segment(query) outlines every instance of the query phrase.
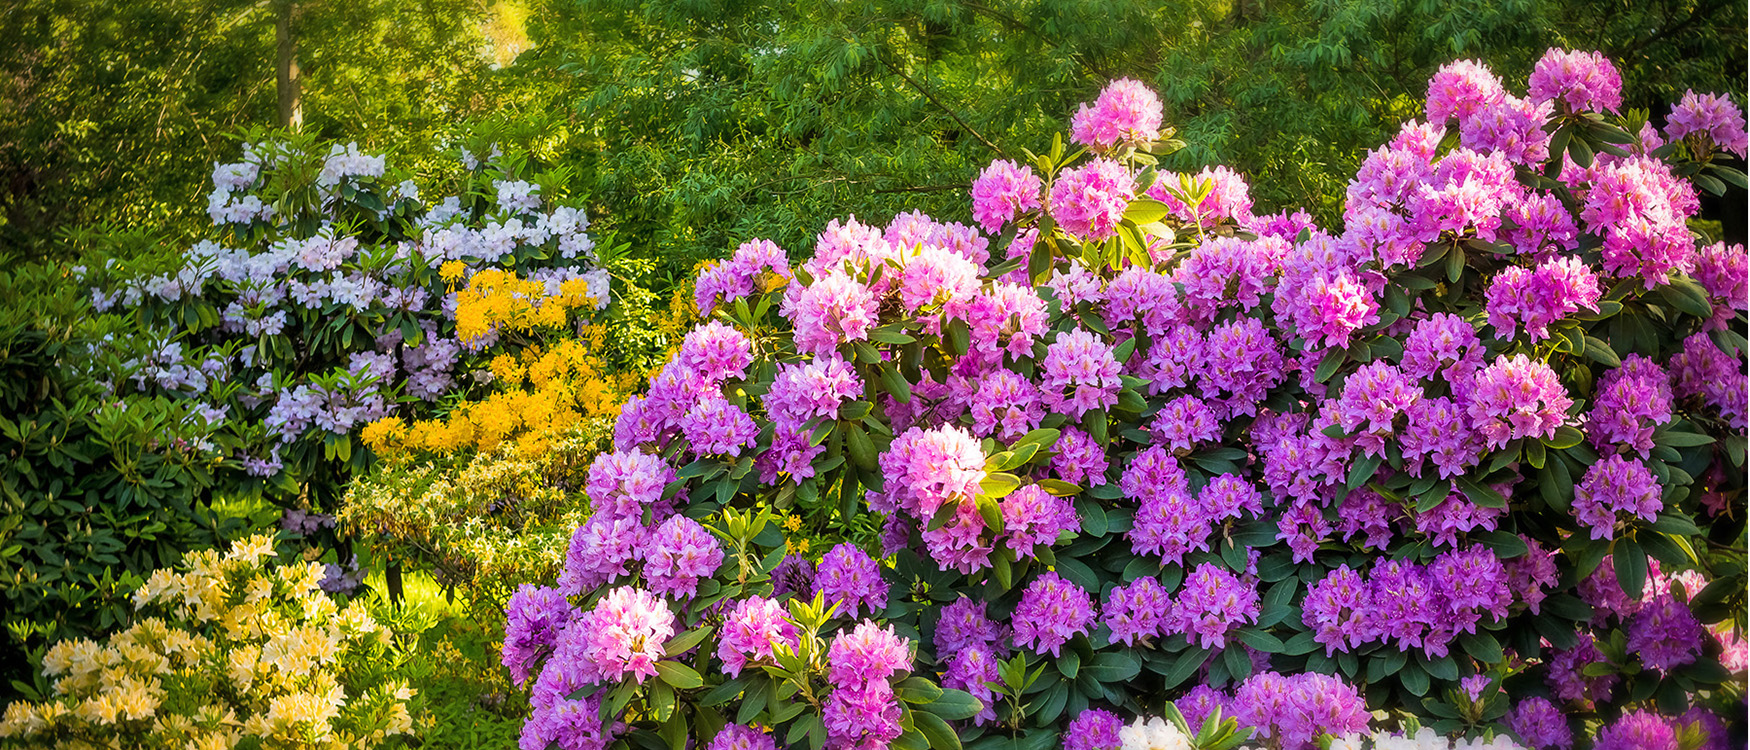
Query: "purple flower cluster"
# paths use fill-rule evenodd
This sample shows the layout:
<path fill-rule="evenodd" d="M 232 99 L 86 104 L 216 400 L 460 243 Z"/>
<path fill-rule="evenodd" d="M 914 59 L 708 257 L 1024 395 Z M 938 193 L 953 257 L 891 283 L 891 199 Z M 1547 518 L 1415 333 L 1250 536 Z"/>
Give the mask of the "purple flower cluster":
<path fill-rule="evenodd" d="M 1104 159 L 1096 159 L 1085 165 L 1064 170 L 1052 185 L 1049 196 L 1051 215 L 1070 234 L 1085 241 L 1101 240 L 1115 236 L 1118 223 L 1135 194 L 1134 177 L 1122 163 Z"/>
<path fill-rule="evenodd" d="M 750 664 L 776 665 L 775 649 L 781 644 L 793 650 L 799 646 L 798 634 L 780 601 L 757 596 L 751 596 L 734 603 L 724 619 L 718 640 L 717 656 L 727 674 L 734 677 Z"/>
<path fill-rule="evenodd" d="M 971 191 L 973 216 L 985 230 L 994 234 L 1022 214 L 1039 209 L 1043 183 L 1031 167 L 1019 165 L 1009 160 L 996 160 L 983 170 L 973 184 Z"/>
<path fill-rule="evenodd" d="M 561 632 L 578 614 L 560 590 L 552 588 L 538 588 L 530 584 L 522 584 L 506 604 L 505 635 L 502 648 L 502 664 L 511 671 L 512 680 L 519 685 L 525 685 L 536 668 L 555 648 Z"/>
<path fill-rule="evenodd" d="M 1094 602 L 1088 591 L 1062 578 L 1056 572 L 1044 572 L 1033 580 L 1024 591 L 1014 613 L 1013 632 L 1014 643 L 1036 654 L 1050 653 L 1054 657 L 1059 656 L 1062 646 L 1075 635 L 1088 633 L 1094 617 Z"/>
<path fill-rule="evenodd" d="M 1620 513 L 1649 523 L 1655 520 L 1663 505 L 1661 489 L 1658 480 L 1642 462 L 1611 454 L 1589 468 L 1575 490 L 1573 508 L 1578 521 L 1589 528 L 1592 539 L 1613 539 Z"/>
<path fill-rule="evenodd" d="M 886 610 L 889 586 L 882 577 L 879 564 L 860 548 L 847 542 L 835 546 L 823 556 L 813 581 L 815 592 L 824 596 L 826 603 L 838 605 L 836 616 L 852 618 L 864 615 L 878 615 Z"/>
<path fill-rule="evenodd" d="M 1529 80 L 1529 97 L 1537 102 L 1560 101 L 1567 112 L 1606 111 L 1616 113 L 1621 105 L 1621 78 L 1614 65 L 1599 52 L 1575 52 L 1551 47 L 1536 64 Z"/>
<path fill-rule="evenodd" d="M 1676 141 L 1692 136 L 1702 139 L 1712 147 L 1736 154 L 1741 158 L 1750 157 L 1750 150 L 1747 146 L 1746 119 L 1743 111 L 1728 97 L 1716 94 L 1697 94 L 1690 89 L 1673 108 L 1666 122 L 1665 134 L 1671 140 Z"/>
<path fill-rule="evenodd" d="M 1353 687 L 1334 677 L 1312 672 L 1286 676 L 1273 672 L 1260 672 L 1249 677 L 1237 687 L 1229 704 L 1231 714 L 1241 725 L 1255 728 L 1254 737 L 1268 738 L 1284 750 L 1304 750 L 1314 746 L 1314 740 L 1326 733 L 1338 736 L 1365 731 L 1370 719 L 1365 700 Z"/>
<path fill-rule="evenodd" d="M 1140 82 L 1129 79 L 1120 79 L 1110 83 L 1091 105 L 1083 103 L 1071 119 L 1072 142 L 1103 151 L 1124 147 L 1133 148 L 1143 146 L 1157 139 L 1162 121 L 1162 105 L 1155 92 Z"/>
<path fill-rule="evenodd" d="M 708 745 L 705 750 L 776 750 L 776 738 L 755 727 L 738 724 L 729 724 L 722 727 Z"/>
<path fill-rule="evenodd" d="M 1488 447 L 1494 449 L 1520 438 L 1552 438 L 1558 429 L 1569 422 L 1567 412 L 1573 403 L 1555 372 L 1546 364 L 1520 354 L 1497 359 L 1479 371 L 1474 379 L 1467 413 Z"/>
<path fill-rule="evenodd" d="M 1302 606 L 1302 619 L 1328 654 L 1350 651 L 1374 640 L 1392 643 L 1401 649 L 1421 648 L 1431 659 L 1446 655 L 1450 641 L 1461 633 L 1474 633 L 1485 613 L 1496 620 L 1506 617 L 1514 596 L 1505 567 L 1487 547 L 1476 546 L 1443 552 L 1428 566 L 1390 559 L 1375 566 L 1368 580 L 1344 564 L 1310 587 Z"/>
<path fill-rule="evenodd" d="M 1491 281 L 1486 293 L 1488 321 L 1501 338 L 1512 339 L 1521 325 L 1533 342 L 1550 337 L 1549 326 L 1582 309 L 1598 311 L 1597 303 L 1602 293 L 1595 273 L 1574 255 L 1544 261 L 1535 268 L 1511 266 L 1498 273 Z"/>
<path fill-rule="evenodd" d="M 828 676 L 833 688 L 827 698 L 822 717 L 832 747 L 873 749 L 885 747 L 902 733 L 900 703 L 889 681 L 892 674 L 910 669 L 912 659 L 910 642 L 898 636 L 889 628 L 883 628 L 866 619 L 853 630 L 835 637 L 828 650 Z"/>
<path fill-rule="evenodd" d="M 1084 710 L 1068 723 L 1064 732 L 1064 750 L 1119 750 L 1123 745 L 1119 732 L 1124 728 L 1123 719 L 1107 710 L 1094 708 Z"/>
<path fill-rule="evenodd" d="M 1259 596 L 1254 584 L 1212 564 L 1204 563 L 1191 570 L 1175 599 L 1171 612 L 1162 624 L 1166 632 L 1183 634 L 1202 648 L 1217 649 L 1225 647 L 1228 634 L 1243 623 L 1256 623 L 1259 613 Z"/>

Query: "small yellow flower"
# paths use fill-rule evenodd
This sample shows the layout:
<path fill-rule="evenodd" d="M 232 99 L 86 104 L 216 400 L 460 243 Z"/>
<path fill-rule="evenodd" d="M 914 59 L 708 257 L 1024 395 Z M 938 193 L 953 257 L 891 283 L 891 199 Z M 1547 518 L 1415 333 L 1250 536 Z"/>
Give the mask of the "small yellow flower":
<path fill-rule="evenodd" d="M 453 285 L 461 279 L 465 270 L 465 266 L 461 260 L 451 260 L 444 263 L 440 266 L 440 277 L 446 282 Z"/>

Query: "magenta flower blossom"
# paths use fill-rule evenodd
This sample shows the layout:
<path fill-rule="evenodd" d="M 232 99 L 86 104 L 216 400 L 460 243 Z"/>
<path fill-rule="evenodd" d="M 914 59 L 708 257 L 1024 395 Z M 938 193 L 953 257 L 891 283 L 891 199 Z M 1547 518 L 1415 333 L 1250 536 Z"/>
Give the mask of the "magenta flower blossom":
<path fill-rule="evenodd" d="M 642 526 L 637 516 L 606 517 L 596 516 L 577 528 L 570 541 L 565 566 L 557 581 L 558 589 L 569 595 L 583 594 L 628 575 L 630 563 L 642 558 L 649 539 L 649 531 Z"/>
<path fill-rule="evenodd" d="M 511 673 L 513 681 L 520 686 L 526 685 L 538 665 L 553 652 L 561 632 L 578 614 L 561 591 L 555 588 L 538 588 L 530 584 L 522 584 L 506 604 L 505 636 L 501 653 L 501 662 Z"/>
<path fill-rule="evenodd" d="M 1071 137 L 1073 142 L 1101 151 L 1124 147 L 1139 147 L 1157 140 L 1162 120 L 1162 104 L 1154 91 L 1140 82 L 1130 79 L 1120 79 L 1110 83 L 1092 104 L 1083 103 L 1072 118 Z"/>
<path fill-rule="evenodd" d="M 1030 380 L 1008 369 L 998 368 L 984 374 L 974 392 L 970 412 L 973 418 L 973 433 L 981 437 L 994 437 L 1005 442 L 1013 442 L 1037 427 L 1044 414 L 1038 389 Z"/>
<path fill-rule="evenodd" d="M 1266 671 L 1251 675 L 1237 687 L 1231 703 L 1232 714 L 1241 726 L 1255 727 L 1254 738 L 1270 738 L 1284 750 L 1305 750 L 1313 746 L 1316 738 L 1326 733 L 1338 736 L 1365 732 L 1370 718 L 1364 699 L 1353 687 L 1335 677 L 1311 672 L 1288 676 Z"/>
<path fill-rule="evenodd" d="M 912 664 L 911 641 L 895 634 L 891 627 L 883 627 L 865 619 L 849 632 L 843 632 L 834 637 L 828 649 L 829 680 L 837 687 L 853 686 L 863 683 L 883 681 L 895 673 L 909 670 Z"/>
<path fill-rule="evenodd" d="M 1451 119 L 1462 119 L 1485 107 L 1499 103 L 1506 95 L 1502 82 L 1482 64 L 1472 60 L 1463 60 L 1443 65 L 1430 80 L 1425 107 L 1427 118 L 1431 123 L 1443 123 Z"/>
<path fill-rule="evenodd" d="M 1594 743 L 1594 750 L 1678 750 L 1681 746 L 1678 736 L 1678 729 L 1671 720 L 1658 714 L 1646 711 L 1630 711 L 1599 731 Z"/>
<path fill-rule="evenodd" d="M 1067 724 L 1063 735 L 1064 739 L 1063 750 L 1120 750 L 1123 744 L 1119 732 L 1125 727 L 1122 719 L 1116 715 L 1103 709 L 1092 708 L 1083 711 Z"/>
<path fill-rule="evenodd" d="M 1102 312 L 1105 323 L 1110 329 L 1128 328 L 1154 336 L 1161 336 L 1182 317 L 1177 298 L 1177 292 L 1170 278 L 1141 267 L 1132 266 L 1121 272 L 1107 287 Z"/>
<path fill-rule="evenodd" d="M 1479 463 L 1483 454 L 1483 445 L 1480 437 L 1470 426 L 1464 409 L 1447 397 L 1423 398 L 1406 409 L 1406 427 L 1399 436 L 1401 449 L 1408 471 L 1415 476 L 1426 476 L 1425 463 L 1431 462 L 1442 480 L 1457 476 Z"/>
<path fill-rule="evenodd" d="M 1499 508 L 1484 508 L 1473 503 L 1462 493 L 1454 491 L 1441 503 L 1431 508 L 1413 513 L 1413 524 L 1416 531 L 1427 536 L 1435 546 L 1458 547 L 1457 535 L 1481 529 L 1493 530 L 1497 527 L 1498 519 L 1507 511 Z"/>
<path fill-rule="evenodd" d="M 780 311 L 793 325 L 795 343 L 798 351 L 823 356 L 831 355 L 840 344 L 867 339 L 869 330 L 877 324 L 879 301 L 869 288 L 848 276 L 834 273 L 816 279 L 813 284 L 805 287 L 792 284 L 780 307 Z"/>
<path fill-rule="evenodd" d="M 677 479 L 674 471 L 660 456 L 640 451 L 619 451 L 599 454 L 590 466 L 586 491 L 596 518 L 641 517 L 645 508 L 655 508 L 658 520 L 671 511 L 670 504 L 661 498 L 667 484 Z"/>
<path fill-rule="evenodd" d="M 779 644 L 787 644 L 793 651 L 798 645 L 798 634 L 782 603 L 755 595 L 735 602 L 724 619 L 718 642 L 717 657 L 728 675 L 735 678 L 749 664 L 777 664 L 774 649 Z"/>
<path fill-rule="evenodd" d="M 1119 368 L 1113 348 L 1091 332 L 1078 328 L 1062 334 L 1049 346 L 1042 368 L 1043 374 L 1041 388 L 1045 407 L 1073 418 L 1079 418 L 1088 410 L 1111 407 L 1117 403 L 1120 385 Z"/>
<path fill-rule="evenodd" d="M 1660 485 L 1656 477 L 1639 461 L 1625 459 L 1619 455 L 1610 455 L 1591 466 L 1575 489 L 1573 508 L 1578 521 L 1589 528 L 1592 539 L 1611 539 L 1621 513 L 1651 523 L 1663 507 Z"/>
<path fill-rule="evenodd" d="M 980 267 L 968 259 L 938 246 L 924 244 L 915 251 L 908 249 L 901 253 L 903 264 L 898 273 L 898 296 L 902 305 L 924 323 L 926 332 L 939 333 L 942 316 L 965 320 L 971 303 L 980 292 Z M 935 314 L 938 308 L 942 315 Z"/>
<path fill-rule="evenodd" d="M 1692 612 L 1688 604 L 1667 593 L 1657 595 L 1636 614 L 1629 623 L 1627 645 L 1629 653 L 1638 655 L 1643 666 L 1668 672 L 1695 662 L 1707 639 L 1702 625 Z"/>
<path fill-rule="evenodd" d="M 1024 591 L 1013 616 L 1014 642 L 1017 646 L 1028 648 L 1034 654 L 1050 654 L 1054 657 L 1060 656 L 1061 647 L 1074 635 L 1087 633 L 1094 616 L 1093 601 L 1088 591 L 1062 578 L 1056 572 L 1044 572 L 1033 580 Z"/>
<path fill-rule="evenodd" d="M 1093 487 L 1107 484 L 1106 475 L 1108 464 L 1104 448 L 1085 432 L 1075 427 L 1064 427 L 1054 448 L 1058 454 L 1051 459 L 1051 470 L 1059 479 L 1086 487 Z"/>
<path fill-rule="evenodd" d="M 1367 611 L 1371 608 L 1370 590 L 1359 574 L 1345 564 L 1332 571 L 1309 588 L 1302 604 L 1302 621 L 1313 631 L 1315 641 L 1325 646 L 1327 657 L 1338 651 L 1347 652 L 1371 640 L 1373 636 Z"/>
<path fill-rule="evenodd" d="M 966 315 L 970 330 L 970 350 L 966 356 L 984 362 L 998 363 L 1004 353 L 1018 358 L 1031 357 L 1033 343 L 1047 332 L 1049 323 L 1046 303 L 1030 285 L 1002 282 L 995 282 L 969 302 Z"/>
<path fill-rule="evenodd" d="M 1750 309 L 1750 255 L 1743 244 L 1728 245 L 1718 242 L 1699 250 L 1693 276 L 1708 293 L 1714 306 L 1713 315 L 1706 326 L 1708 330 L 1727 328 L 1735 317 L 1735 312 Z"/>
<path fill-rule="evenodd" d="M 1498 154 L 1513 164 L 1536 168 L 1549 159 L 1550 134 L 1542 127 L 1552 114 L 1553 104 L 1507 96 L 1496 104 L 1482 108 L 1462 120 L 1460 126 L 1460 143 L 1464 148 Z"/>
<path fill-rule="evenodd" d="M 1646 459 L 1653 447 L 1653 433 L 1658 427 L 1671 420 L 1673 413 L 1673 397 L 1668 374 L 1654 361 L 1637 354 L 1632 354 L 1622 358 L 1622 366 L 1605 373 L 1599 380 L 1595 391 L 1593 408 L 1588 412 L 1586 430 L 1592 444 L 1602 451 L 1614 453 L 1617 446 L 1625 446 Z"/>
<path fill-rule="evenodd" d="M 1155 419 L 1149 428 L 1150 433 L 1156 437 L 1170 450 L 1189 450 L 1200 443 L 1216 440 L 1221 437 L 1221 426 L 1214 413 L 1202 399 L 1187 395 L 1170 401 L 1157 412 Z"/>
<path fill-rule="evenodd" d="M 1423 389 L 1389 362 L 1377 361 L 1363 366 L 1346 379 L 1341 397 L 1330 403 L 1330 409 L 1345 432 L 1356 438 L 1356 445 L 1367 455 L 1383 456 L 1387 443 L 1395 441 L 1395 424 L 1400 416 L 1409 412 L 1423 397 Z"/>
<path fill-rule="evenodd" d="M 969 598 L 962 594 L 953 602 L 943 607 L 935 630 L 933 643 L 938 659 L 946 659 L 966 648 L 976 646 L 989 648 L 995 653 L 1001 640 L 1001 627 L 986 615 L 986 604 L 982 601 Z"/>
<path fill-rule="evenodd" d="M 1534 269 L 1511 265 L 1492 277 L 1486 293 L 1486 309 L 1490 325 L 1496 329 L 1499 338 L 1512 339 L 1521 324 L 1533 342 L 1551 337 L 1548 326 L 1582 309 L 1597 311 L 1597 303 L 1602 293 L 1597 275 L 1575 255 L 1546 260 Z"/>
<path fill-rule="evenodd" d="M 1530 697 L 1516 703 L 1505 719 L 1507 725 L 1520 740 L 1527 750 L 1570 750 L 1573 746 L 1573 736 L 1565 715 L 1559 707 L 1542 697 Z"/>
<path fill-rule="evenodd" d="M 1557 430 L 1568 422 L 1567 411 L 1573 403 L 1553 370 L 1546 364 L 1532 360 L 1521 354 L 1498 358 L 1478 373 L 1473 382 L 1466 412 L 1489 449 L 1501 448 L 1513 440 L 1523 438 L 1553 438 Z"/>
<path fill-rule="evenodd" d="M 983 450 L 978 440 L 958 427 L 946 426 L 932 429 L 913 427 L 900 434 L 879 458 L 880 468 L 888 479 L 886 487 L 888 500 L 926 522 L 944 505 L 972 501 L 981 493 L 980 484 L 985 478 Z"/>
<path fill-rule="evenodd" d="M 807 363 L 779 365 L 771 386 L 764 398 L 763 406 L 776 425 L 799 429 L 808 421 L 814 419 L 836 419 L 841 405 L 862 396 L 864 389 L 863 380 L 854 367 L 835 354 L 815 358 Z"/>
<path fill-rule="evenodd" d="M 814 577 L 814 591 L 824 596 L 826 603 L 839 605 L 835 616 L 853 618 L 865 615 L 877 615 L 886 610 L 890 585 L 882 578 L 879 564 L 861 549 L 851 543 L 842 543 L 835 546 L 824 555 Z"/>
<path fill-rule="evenodd" d="M 1528 553 L 1505 562 L 1508 582 L 1517 598 L 1525 603 L 1532 614 L 1539 614 L 1541 602 L 1545 599 L 1548 593 L 1559 581 L 1559 571 L 1552 552 L 1546 549 L 1534 540 L 1522 534 L 1519 538 L 1527 544 Z"/>
<path fill-rule="evenodd" d="M 1125 586 L 1116 587 L 1109 593 L 1102 609 L 1103 621 L 1109 627 L 1111 642 L 1132 645 L 1139 639 L 1155 638 L 1164 635 L 1162 624 L 1172 612 L 1172 603 L 1167 592 L 1154 577 L 1143 576 Z"/>
<path fill-rule="evenodd" d="M 1206 339 L 1199 392 L 1223 420 L 1238 415 L 1255 415 L 1258 404 L 1265 398 L 1267 391 L 1282 382 L 1287 374 L 1281 344 L 1258 318 L 1243 317 L 1236 320 L 1215 326 Z"/>
<path fill-rule="evenodd" d="M 1140 490 L 1140 504 L 1135 513 L 1132 527 L 1126 534 L 1134 553 L 1140 556 L 1158 556 L 1163 565 L 1179 564 L 1191 551 L 1209 551 L 1209 535 L 1215 523 L 1207 509 L 1194 500 L 1187 487 L 1184 476 L 1173 459 L 1167 457 L 1169 472 L 1141 471 L 1161 449 L 1156 446 L 1139 453 L 1125 476 L 1125 484 Z"/>
<path fill-rule="evenodd" d="M 1673 141 L 1694 135 L 1704 136 L 1713 147 L 1736 154 L 1741 158 L 1750 157 L 1750 152 L 1747 148 L 1746 119 L 1742 110 L 1728 97 L 1715 94 L 1697 94 L 1690 89 L 1673 108 L 1666 124 L 1666 136 Z"/>
<path fill-rule="evenodd" d="M 1136 197 L 1134 177 L 1122 163 L 1104 159 L 1095 159 L 1083 166 L 1066 169 L 1058 176 L 1050 191 L 1050 214 L 1066 232 L 1085 241 L 1096 241 L 1114 236 L 1118 224 L 1130 202 Z"/>
<path fill-rule="evenodd" d="M 1372 293 L 1348 269 L 1313 275 L 1306 283 L 1292 289 L 1286 297 L 1279 293 L 1277 300 L 1279 319 L 1286 317 L 1311 348 L 1346 348 L 1356 330 L 1378 321 L 1378 304 Z"/>
<path fill-rule="evenodd" d="M 580 700 L 558 697 L 550 701 L 534 703 L 529 717 L 522 728 L 518 745 L 521 750 L 544 750 L 556 744 L 564 750 L 604 750 L 615 738 L 611 727 L 604 726 L 601 717 L 601 692 Z"/>
<path fill-rule="evenodd" d="M 1669 272 L 1692 270 L 1696 250 L 1685 220 L 1699 209 L 1698 198 L 1688 182 L 1674 176 L 1665 163 L 1648 157 L 1636 156 L 1596 166 L 1590 188 L 1586 193 L 1580 217 L 1588 231 L 1605 237 L 1602 251 L 1604 270 L 1616 278 L 1642 277 L 1648 290 L 1666 282 Z"/>
<path fill-rule="evenodd" d="M 1030 484 L 1014 491 L 999 501 L 1005 535 L 1017 559 L 1032 557 L 1035 545 L 1053 545 L 1063 532 L 1080 529 L 1080 520 L 1069 498 L 1052 495 L 1036 484 Z"/>
<path fill-rule="evenodd" d="M 718 383 L 729 377 L 742 378 L 746 377 L 746 367 L 753 362 L 752 342 L 738 330 L 719 321 L 712 321 L 695 328 L 685 336 L 677 358 L 678 364 L 694 371 L 707 382 Z"/>
<path fill-rule="evenodd" d="M 739 456 L 744 448 L 751 446 L 759 435 L 759 427 L 746 412 L 719 396 L 708 395 L 686 413 L 679 425 L 694 455 L 716 455 Z"/>
<path fill-rule="evenodd" d="M 1406 374 L 1416 379 L 1429 379 L 1438 375 L 1454 384 L 1467 381 L 1474 372 L 1482 366 L 1482 345 L 1475 328 L 1463 318 L 1449 313 L 1437 313 L 1417 322 L 1405 340 L 1405 352 L 1401 367 Z"/>
<path fill-rule="evenodd" d="M 675 634 L 676 619 L 665 602 L 646 591 L 631 587 L 620 587 L 609 591 L 592 610 L 578 618 L 566 631 L 566 636 L 578 640 L 578 657 L 595 668 L 603 681 L 617 681 L 630 675 L 638 683 L 656 675 L 656 662 L 664 657 L 664 643 Z"/>
<path fill-rule="evenodd" d="M 1206 241 L 1183 258 L 1173 274 L 1173 279 L 1183 285 L 1185 290 L 1184 306 L 1195 319 L 1204 322 L 1212 321 L 1218 311 L 1236 307 L 1248 311 L 1258 305 L 1280 268 L 1282 256 L 1286 254 L 1287 241 L 1275 238 L 1247 241 L 1234 237 L 1216 236 Z"/>
<path fill-rule="evenodd" d="M 1190 571 L 1175 599 L 1171 612 L 1162 627 L 1165 632 L 1182 634 L 1203 648 L 1218 649 L 1226 646 L 1228 633 L 1246 623 L 1256 623 L 1259 613 L 1259 597 L 1255 586 L 1212 564 L 1204 563 Z"/>
<path fill-rule="evenodd" d="M 975 725 L 983 725 L 995 720 L 996 696 L 988 683 L 1001 683 L 997 667 L 997 659 L 986 646 L 976 645 L 959 651 L 949 661 L 941 683 L 944 688 L 964 690 L 982 702 L 982 709 L 971 719 Z"/>
<path fill-rule="evenodd" d="M 1621 76 L 1609 59 L 1599 52 L 1575 52 L 1551 47 L 1537 63 L 1530 77 L 1528 96 L 1536 102 L 1561 102 L 1566 112 L 1617 112 L 1621 105 Z"/>
<path fill-rule="evenodd" d="M 1023 166 L 1007 160 L 994 160 L 973 183 L 971 191 L 973 217 L 990 233 L 995 234 L 1007 223 L 1014 220 L 1020 215 L 1040 208 L 1043 183 L 1030 166 Z"/>
<path fill-rule="evenodd" d="M 1515 179 L 1514 165 L 1504 153 L 1493 151 L 1481 152 L 1461 147 L 1450 152 L 1435 166 L 1434 173 L 1408 197 L 1407 203 L 1416 237 L 1425 242 L 1433 242 L 1444 236 L 1459 238 L 1472 236 L 1492 242 L 1499 239 L 1502 213 L 1518 199 L 1524 189 Z"/>
<path fill-rule="evenodd" d="M 776 741 L 774 737 L 755 727 L 732 723 L 723 726 L 707 746 L 705 750 L 776 750 Z"/>
<path fill-rule="evenodd" d="M 1338 507 L 1338 531 L 1343 534 L 1345 541 L 1353 541 L 1357 535 L 1362 536 L 1365 546 L 1383 549 L 1389 545 L 1393 536 L 1393 523 L 1402 513 L 1402 507 L 1388 501 L 1376 492 L 1364 487 L 1345 495 Z"/>
<path fill-rule="evenodd" d="M 1202 727 L 1212 713 L 1219 709 L 1224 718 L 1232 716 L 1231 698 L 1222 692 L 1206 684 L 1199 684 L 1190 689 L 1187 693 L 1174 701 L 1175 708 L 1179 710 L 1189 728 L 1194 732 Z"/>
<path fill-rule="evenodd" d="M 695 302 L 701 316 L 707 316 L 720 304 L 728 304 L 761 290 L 768 275 L 790 280 L 791 274 L 785 252 L 771 241 L 755 239 L 741 244 L 731 258 L 701 271 L 695 283 Z"/>
<path fill-rule="evenodd" d="M 694 597 L 699 579 L 713 575 L 725 556 L 718 539 L 698 522 L 684 516 L 676 515 L 661 523 L 652 535 L 645 552 L 646 565 L 644 571 L 645 581 L 655 594 L 685 600 Z"/>
<path fill-rule="evenodd" d="M 1579 230 L 1572 215 L 1556 196 L 1540 191 L 1528 191 L 1525 195 L 1507 206 L 1507 216 L 1513 225 L 1507 232 L 1506 239 L 1518 252 L 1542 261 L 1561 251 L 1576 249 Z"/>

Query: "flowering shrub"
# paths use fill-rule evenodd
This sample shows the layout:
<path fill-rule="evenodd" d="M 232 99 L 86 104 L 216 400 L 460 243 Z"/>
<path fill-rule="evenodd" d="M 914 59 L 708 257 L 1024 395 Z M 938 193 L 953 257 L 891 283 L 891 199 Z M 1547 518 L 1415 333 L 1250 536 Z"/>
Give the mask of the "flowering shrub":
<path fill-rule="evenodd" d="M 80 638 L 59 641 L 43 657 L 43 673 L 54 681 L 53 695 L 39 702 L 16 701 L 8 705 L 0 725 L 0 744 L 19 746 L 235 747 L 241 743 L 262 748 L 379 747 L 411 732 L 411 688 L 386 678 L 385 652 L 392 636 L 356 601 L 342 608 L 318 588 L 323 569 L 316 563 L 277 565 L 271 537 L 257 536 L 235 543 L 225 555 L 210 549 L 189 554 L 184 573 L 159 568 L 133 596 L 140 618 L 102 643 Z"/>
<path fill-rule="evenodd" d="M 209 207 L 217 239 L 203 240 L 168 263 L 150 256 L 132 263 L 111 258 L 87 273 L 95 310 L 132 318 L 134 331 L 109 343 L 126 360 L 108 376 L 117 394 L 164 394 L 190 403 L 202 444 L 240 491 L 267 492 L 288 502 L 302 493 L 317 510 L 330 510 L 342 477 L 366 468 L 369 453 L 353 450 L 355 429 L 393 414 L 443 412 L 446 397 L 472 386 L 455 378 L 466 358 L 495 345 L 513 360 L 524 345 L 608 303 L 608 271 L 600 266 L 586 215 L 562 199 L 562 174 L 533 171 L 527 160 L 494 148 L 484 159 L 462 150 L 466 169 L 455 195 L 429 202 L 406 174 L 350 145 L 321 149 L 309 137 L 289 134 L 246 145 L 241 162 L 215 165 Z"/>
<path fill-rule="evenodd" d="M 1744 658 L 1745 250 L 1699 234 L 1697 192 L 1745 182 L 1726 160 L 1745 124 L 1735 105 L 1685 100 L 1662 135 L 1641 113 L 1619 113 L 1618 76 L 1602 56 L 1551 50 L 1522 99 L 1478 62 L 1452 63 L 1429 82 L 1427 116 L 1369 155 L 1349 189 L 1343 229 L 1318 228 L 1303 212 L 1257 215 L 1242 177 L 1219 167 L 1191 176 L 1157 172 L 1154 157 L 1176 147 L 1147 89 L 1122 81 L 1075 115 L 1073 142 L 984 170 L 971 188 L 979 229 L 903 213 L 885 227 L 834 219 L 806 260 L 791 266 L 770 242 L 749 241 L 698 281 L 703 323 L 618 415 L 613 444 L 588 470 L 593 516 L 577 529 L 556 586 L 521 590 L 508 606 L 504 662 L 533 692 L 524 748 L 684 745 L 850 747 L 1232 747 L 1249 737 L 1279 748 L 1310 748 L 1328 734 L 1353 747 L 1428 743 L 1372 731 L 1427 727 L 1472 745 L 1568 748 L 1575 734 L 1626 748 L 1654 735 L 1726 742 L 1716 715 L 1742 714 Z M 787 553 L 776 510 L 844 526 L 879 520 L 879 546 L 836 545 L 814 562 Z M 1123 723 L 1169 701 L 1190 721 Z"/>

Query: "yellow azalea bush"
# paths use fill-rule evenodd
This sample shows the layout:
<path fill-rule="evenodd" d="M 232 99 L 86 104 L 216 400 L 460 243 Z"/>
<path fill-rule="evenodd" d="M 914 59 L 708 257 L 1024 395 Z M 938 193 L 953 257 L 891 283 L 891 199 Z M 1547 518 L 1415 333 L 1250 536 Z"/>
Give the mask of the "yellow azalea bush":
<path fill-rule="evenodd" d="M 565 329 L 572 309 L 587 306 L 594 309 L 605 304 L 605 290 L 592 290 L 588 277 L 569 278 L 560 283 L 558 294 L 548 294 L 547 282 L 524 278 L 512 271 L 491 268 L 478 271 L 469 280 L 467 286 L 456 292 L 456 330 L 458 338 L 465 342 L 478 341 L 494 333 Z M 446 275 L 452 270 L 440 268 L 440 273 L 452 284 L 458 276 Z"/>
<path fill-rule="evenodd" d="M 435 578 L 452 588 L 464 587 L 483 609 L 500 605 L 518 583 L 545 580 L 559 573 L 571 531 L 587 517 L 587 499 L 581 491 L 590 464 L 606 439 L 607 418 L 583 422 L 552 438 L 547 448 L 531 455 L 508 444 L 468 456 L 382 462 L 370 476 L 354 481 L 338 518 L 344 531 L 385 559 L 416 560 L 432 569 Z"/>
<path fill-rule="evenodd" d="M 189 554 L 182 572 L 159 568 L 133 596 L 140 618 L 102 643 L 78 637 L 51 646 L 41 662 L 44 676 L 53 680 L 52 695 L 39 702 L 17 701 L 8 706 L 0 723 L 0 746 L 74 748 L 121 747 L 301 750 L 378 747 L 414 728 L 409 706 L 415 691 L 388 677 L 391 634 L 356 600 L 342 608 L 320 589 L 321 565 L 309 562 L 278 565 L 271 536 L 257 536 L 235 543 L 225 555 L 208 549 Z"/>

